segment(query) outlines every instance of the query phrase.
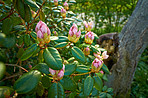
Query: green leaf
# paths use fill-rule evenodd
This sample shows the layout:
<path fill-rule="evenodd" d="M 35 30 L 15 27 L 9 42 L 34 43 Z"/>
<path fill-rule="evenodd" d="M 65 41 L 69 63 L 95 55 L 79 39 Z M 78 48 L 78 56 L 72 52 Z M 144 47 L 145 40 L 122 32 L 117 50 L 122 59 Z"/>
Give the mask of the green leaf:
<path fill-rule="evenodd" d="M 107 94 L 108 93 L 102 92 L 99 94 L 99 98 L 106 98 Z"/>
<path fill-rule="evenodd" d="M 76 84 L 70 77 L 64 76 L 62 80 L 60 80 L 60 82 L 65 90 L 75 90 L 77 86 L 76 85 Z"/>
<path fill-rule="evenodd" d="M 32 7 L 36 8 L 40 8 L 39 7 L 34 1 L 30 0 L 24 0 L 24 2 Z"/>
<path fill-rule="evenodd" d="M 24 44 L 28 47 L 30 44 L 30 35 L 29 34 L 25 34 L 24 37 Z"/>
<path fill-rule="evenodd" d="M 35 40 L 37 40 L 37 36 L 36 32 L 31 31 L 33 32 L 30 33 L 32 38 Z"/>
<path fill-rule="evenodd" d="M 24 18 L 26 22 L 30 22 L 32 17 L 31 11 L 30 7 L 26 4 L 24 5 L 25 13 L 25 17 Z"/>
<path fill-rule="evenodd" d="M 37 87 L 36 91 L 39 96 L 42 96 L 44 93 L 44 88 L 42 84 L 40 82 Z"/>
<path fill-rule="evenodd" d="M 112 93 L 113 92 L 113 88 L 108 88 L 107 91 L 108 93 Z"/>
<path fill-rule="evenodd" d="M 15 17 L 11 17 L 11 18 L 13 22 L 13 26 L 15 26 L 21 24 L 22 22 L 21 18 L 19 17 L 13 16 Z"/>
<path fill-rule="evenodd" d="M 45 21 L 45 15 L 43 11 L 41 10 L 39 13 L 40 20 Z"/>
<path fill-rule="evenodd" d="M 62 85 L 59 83 L 53 83 L 50 88 L 48 92 L 48 98 L 65 98 L 64 90 Z"/>
<path fill-rule="evenodd" d="M 72 54 L 75 58 L 77 60 L 80 62 L 84 63 L 85 61 L 85 56 L 81 49 L 77 48 L 79 47 L 74 46 L 71 50 Z"/>
<path fill-rule="evenodd" d="M 58 24 L 60 22 L 64 19 L 61 18 L 60 17 L 57 21 Z"/>
<path fill-rule="evenodd" d="M 112 98 L 112 96 L 111 95 L 107 93 L 107 98 Z"/>
<path fill-rule="evenodd" d="M 89 96 L 93 88 L 94 81 L 92 77 L 91 76 L 87 76 L 87 77 L 84 81 L 84 86 L 83 93 L 84 91 L 84 96 L 87 96 L 85 97 Z"/>
<path fill-rule="evenodd" d="M 50 87 L 51 81 L 49 77 L 50 76 L 45 75 L 43 76 L 41 81 L 43 86 L 44 86 L 44 88 L 48 89 Z"/>
<path fill-rule="evenodd" d="M 102 90 L 103 92 L 107 90 L 107 86 L 104 86 Z"/>
<path fill-rule="evenodd" d="M 68 44 L 68 42 L 63 42 L 58 44 L 57 45 L 56 43 L 55 48 L 59 49 L 67 46 Z"/>
<path fill-rule="evenodd" d="M 49 74 L 49 68 L 47 64 L 45 63 L 40 63 L 36 65 L 36 66 L 32 68 L 32 70 L 36 70 L 35 69 L 41 72 L 42 73 Z"/>
<path fill-rule="evenodd" d="M 60 10 L 53 10 L 54 13 L 60 13 Z"/>
<path fill-rule="evenodd" d="M 97 96 L 99 93 L 97 89 L 95 88 L 93 88 L 91 96 Z"/>
<path fill-rule="evenodd" d="M 45 62 L 50 68 L 54 70 L 58 70 L 62 69 L 63 66 L 62 61 L 62 60 L 58 51 L 56 51 L 58 50 L 52 47 L 49 47 L 45 49 L 43 55 Z"/>
<path fill-rule="evenodd" d="M 109 74 L 110 72 L 108 68 L 105 64 L 103 64 L 102 69 L 105 73 Z"/>
<path fill-rule="evenodd" d="M 65 65 L 65 70 L 64 75 L 71 75 L 76 69 L 77 65 L 74 63 L 70 64 Z"/>
<path fill-rule="evenodd" d="M 7 36 L 3 33 L 0 33 L 0 47 L 2 45 L 6 37 Z"/>
<path fill-rule="evenodd" d="M 31 57 L 36 50 L 37 48 L 37 44 L 36 43 L 32 45 L 26 49 L 21 57 L 21 61 L 27 60 L 30 56 Z"/>
<path fill-rule="evenodd" d="M 9 34 L 11 32 L 13 24 L 12 20 L 10 18 L 6 18 L 8 19 L 3 20 L 2 28 L 2 32 L 6 34 Z"/>
<path fill-rule="evenodd" d="M 75 58 L 73 57 L 69 58 L 67 61 L 70 63 L 74 62 Z"/>
<path fill-rule="evenodd" d="M 51 36 L 50 38 L 51 42 L 53 40 L 58 40 L 58 37 L 56 36 Z"/>
<path fill-rule="evenodd" d="M 89 72 L 89 67 L 84 65 L 78 65 L 76 71 L 79 73 L 84 73 Z"/>
<path fill-rule="evenodd" d="M 74 21 L 74 19 L 70 18 L 65 18 L 65 20 L 70 21 Z"/>
<path fill-rule="evenodd" d="M 15 89 L 17 93 L 21 94 L 25 94 L 28 93 L 34 89 L 38 84 L 41 78 L 41 73 L 40 72 L 36 70 L 33 70 L 27 73 L 23 74 L 23 76 L 22 76 L 16 81 L 14 85 L 14 89 Z"/>
<path fill-rule="evenodd" d="M 14 91 L 12 88 L 5 86 L 0 86 L 0 98 L 9 98 L 10 96 Z"/>
<path fill-rule="evenodd" d="M 20 58 L 24 52 L 24 49 L 23 48 L 19 48 L 19 50 L 17 54 L 17 58 Z"/>
<path fill-rule="evenodd" d="M 12 48 L 15 44 L 16 43 L 15 36 L 13 35 L 5 38 L 3 43 L 1 44 L 5 47 L 8 48 Z"/>
<path fill-rule="evenodd" d="M 93 76 L 94 81 L 94 85 L 97 90 L 102 91 L 103 83 L 100 77 L 96 76 Z"/>
<path fill-rule="evenodd" d="M 24 2 L 23 4 L 22 0 L 16 0 L 16 7 L 21 17 L 24 19 L 25 15 Z"/>
<path fill-rule="evenodd" d="M 69 41 L 67 37 L 65 36 L 58 36 L 60 37 L 56 40 L 54 41 L 59 42 L 68 42 Z"/>
<path fill-rule="evenodd" d="M 6 70 L 6 67 L 3 62 L 0 62 L 0 81 L 2 79 L 4 74 Z"/>

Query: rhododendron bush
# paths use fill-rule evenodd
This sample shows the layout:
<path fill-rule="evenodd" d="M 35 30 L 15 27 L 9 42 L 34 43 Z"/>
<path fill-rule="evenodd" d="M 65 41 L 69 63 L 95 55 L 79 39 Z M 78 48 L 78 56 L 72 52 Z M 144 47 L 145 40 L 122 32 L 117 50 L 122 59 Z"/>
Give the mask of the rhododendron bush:
<path fill-rule="evenodd" d="M 2 13 L 0 19 L 0 52 L 0 92 L 0 97 L 23 97 L 21 96 L 37 97 L 39 96 L 52 98 L 71 97 L 69 98 L 78 97 L 86 97 L 90 96 L 92 97 L 97 96 L 105 98 L 106 97 L 111 98 L 113 94 L 113 89 L 103 85 L 103 81 L 107 81 L 107 74 L 110 73 L 107 67 L 103 61 L 109 57 L 106 50 L 98 47 L 100 46 L 95 44 L 98 37 L 95 33 L 90 30 L 93 28 L 93 22 L 88 22 L 77 19 L 77 16 L 70 9 L 70 5 L 77 2 L 73 0 L 13 0 L 7 1 L 0 1 L 0 5 Z M 78 22 L 85 26 L 82 30 L 78 24 Z"/>

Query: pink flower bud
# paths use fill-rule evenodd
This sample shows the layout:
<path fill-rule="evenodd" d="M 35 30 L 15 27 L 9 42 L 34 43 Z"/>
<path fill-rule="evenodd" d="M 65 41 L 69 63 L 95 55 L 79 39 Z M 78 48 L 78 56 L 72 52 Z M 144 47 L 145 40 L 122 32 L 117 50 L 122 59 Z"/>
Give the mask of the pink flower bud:
<path fill-rule="evenodd" d="M 96 69 L 99 68 L 100 65 L 102 65 L 103 61 L 96 58 L 93 62 L 92 67 L 93 65 Z"/>
<path fill-rule="evenodd" d="M 81 35 L 81 31 L 80 30 L 76 33 L 76 37 L 80 37 Z"/>
<path fill-rule="evenodd" d="M 54 5 L 57 6 L 58 6 L 58 0 L 54 0 Z"/>
<path fill-rule="evenodd" d="M 57 70 L 54 70 L 50 68 L 49 67 L 49 72 L 53 75 L 55 75 L 56 71 Z"/>
<path fill-rule="evenodd" d="M 93 32 L 89 31 L 85 36 L 85 42 L 89 44 L 93 44 L 92 43 L 94 39 L 94 35 Z"/>
<path fill-rule="evenodd" d="M 83 23 L 86 28 L 88 28 L 88 25 L 86 21 L 83 22 Z"/>
<path fill-rule="evenodd" d="M 104 73 L 101 69 L 100 73 L 104 74 Z"/>
<path fill-rule="evenodd" d="M 66 11 L 63 7 L 61 10 L 61 16 L 64 18 L 66 18 Z"/>
<path fill-rule="evenodd" d="M 64 72 L 65 71 L 61 70 L 60 71 L 57 76 L 57 77 L 62 78 L 64 76 Z"/>
<path fill-rule="evenodd" d="M 66 2 L 64 2 L 63 6 L 68 6 L 68 3 Z"/>
<path fill-rule="evenodd" d="M 107 56 L 107 51 L 104 51 L 102 54 L 103 59 L 107 59 L 109 56 L 108 54 Z"/>
<path fill-rule="evenodd" d="M 79 32 L 76 24 L 72 24 L 74 25 L 70 28 L 68 36 L 68 39 L 73 42 L 76 43 L 79 39 L 81 35 L 81 31 L 79 29 Z"/>
<path fill-rule="evenodd" d="M 50 34 L 51 34 L 50 30 L 44 22 L 40 21 L 39 21 L 36 26 L 35 30 L 37 33 L 37 39 L 39 40 L 40 44 L 40 46 L 42 46 L 46 43 L 49 43 L 50 41 Z"/>
<path fill-rule="evenodd" d="M 32 67 L 32 65 L 29 65 L 30 70 Z"/>
<path fill-rule="evenodd" d="M 63 7 L 61 10 L 61 13 L 66 13 L 66 11 Z"/>
<path fill-rule="evenodd" d="M 85 48 L 84 48 L 83 52 L 86 56 L 90 54 L 90 49 L 91 48 L 87 47 Z"/>
<path fill-rule="evenodd" d="M 91 31 L 91 30 L 93 27 L 93 21 L 87 23 L 85 20 L 83 23 L 85 27 L 86 32 L 87 31 Z"/>
<path fill-rule="evenodd" d="M 38 29 L 37 36 L 37 37 L 41 39 L 42 37 L 43 39 L 43 35 L 41 31 L 39 30 Z"/>

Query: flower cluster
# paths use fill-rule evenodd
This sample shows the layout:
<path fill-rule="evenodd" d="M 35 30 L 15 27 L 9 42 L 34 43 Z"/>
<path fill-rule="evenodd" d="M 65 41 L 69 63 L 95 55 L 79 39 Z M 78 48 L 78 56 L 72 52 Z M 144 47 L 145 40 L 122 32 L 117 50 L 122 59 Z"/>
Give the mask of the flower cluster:
<path fill-rule="evenodd" d="M 61 80 L 63 78 L 65 69 L 65 65 L 63 63 L 63 68 L 60 70 L 54 70 L 50 68 L 49 67 L 49 72 L 50 72 L 54 79 L 59 80 Z"/>
<path fill-rule="evenodd" d="M 85 43 L 90 44 L 92 44 L 94 39 L 94 35 L 93 32 L 89 31 L 85 36 Z"/>
<path fill-rule="evenodd" d="M 92 71 L 94 72 L 98 72 L 100 69 L 103 63 L 103 59 L 107 59 L 109 56 L 108 54 L 107 56 L 107 51 L 104 51 L 101 56 L 101 51 L 99 49 L 99 52 L 95 53 L 94 54 L 95 58 L 96 57 L 94 61 L 92 63 Z"/>
<path fill-rule="evenodd" d="M 45 43 L 49 43 L 50 41 L 50 37 L 51 33 L 50 30 L 44 22 L 40 21 L 39 21 L 36 26 L 35 30 L 37 33 L 37 38 L 40 43 L 41 44 L 39 44 L 41 48 Z"/>
<path fill-rule="evenodd" d="M 80 29 L 79 32 L 76 24 L 73 24 L 73 25 L 70 29 L 69 31 L 68 38 L 70 41 L 75 43 L 79 40 L 81 33 Z"/>

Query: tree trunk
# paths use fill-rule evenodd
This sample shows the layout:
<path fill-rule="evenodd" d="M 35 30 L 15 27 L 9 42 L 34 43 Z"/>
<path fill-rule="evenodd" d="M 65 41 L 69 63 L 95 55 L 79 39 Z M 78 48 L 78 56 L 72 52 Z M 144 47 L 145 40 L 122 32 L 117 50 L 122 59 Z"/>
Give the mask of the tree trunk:
<path fill-rule="evenodd" d="M 118 56 L 116 64 L 114 64 L 111 70 L 111 75 L 109 75 L 108 80 L 108 82 L 106 82 L 106 85 L 113 88 L 114 89 L 114 93 L 116 96 L 125 97 L 131 87 L 131 85 L 138 62 L 141 55 L 144 50 L 148 45 L 148 0 L 139 0 L 136 7 L 131 16 L 126 24 L 123 28 L 121 32 L 118 37 L 119 37 L 119 45 L 117 55 Z"/>

